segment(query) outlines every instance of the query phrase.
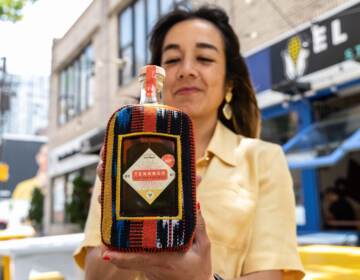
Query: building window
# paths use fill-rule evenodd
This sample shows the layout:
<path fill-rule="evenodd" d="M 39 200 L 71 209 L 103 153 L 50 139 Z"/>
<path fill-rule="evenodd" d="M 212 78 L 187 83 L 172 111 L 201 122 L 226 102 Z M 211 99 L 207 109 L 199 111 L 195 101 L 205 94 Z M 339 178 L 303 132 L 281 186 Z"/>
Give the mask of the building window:
<path fill-rule="evenodd" d="M 92 106 L 93 102 L 93 95 L 90 84 L 93 77 L 94 55 L 92 46 L 90 45 L 84 48 L 80 55 L 61 71 L 59 75 L 60 82 L 59 83 L 58 117 L 58 124 L 63 125 Z"/>
<path fill-rule="evenodd" d="M 73 199 L 74 181 L 76 178 L 80 177 L 84 180 L 91 183 L 95 181 L 96 171 L 96 165 L 91 165 L 84 168 L 56 177 L 52 180 L 51 195 L 51 219 L 52 223 L 57 224 L 63 224 L 70 223 L 71 221 L 66 209 L 71 203 Z"/>
<path fill-rule="evenodd" d="M 160 16 L 168 12 L 178 6 L 184 6 L 189 4 L 184 0 L 137 0 L 121 12 L 119 16 L 119 57 L 124 60 L 125 64 L 123 68 L 119 72 L 119 85 L 126 84 L 132 80 L 136 76 L 139 69 L 140 68 L 150 61 L 150 54 L 147 48 L 147 44 L 150 33 L 155 23 Z"/>
<path fill-rule="evenodd" d="M 57 177 L 53 180 L 52 195 L 52 214 L 53 220 L 52 218 L 53 223 L 57 224 L 61 224 L 69 222 L 69 218 L 66 213 L 66 205 L 70 204 L 72 200 L 73 189 L 74 187 L 73 182 L 76 177 L 80 176 L 80 170 L 70 173 Z"/>

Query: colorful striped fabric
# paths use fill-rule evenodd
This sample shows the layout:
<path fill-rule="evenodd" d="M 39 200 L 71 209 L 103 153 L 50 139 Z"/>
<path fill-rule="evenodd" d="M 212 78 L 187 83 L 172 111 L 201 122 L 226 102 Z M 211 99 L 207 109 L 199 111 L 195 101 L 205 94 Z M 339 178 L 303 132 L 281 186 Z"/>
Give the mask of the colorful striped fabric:
<path fill-rule="evenodd" d="M 192 121 L 185 113 L 163 105 L 132 105 L 126 106 L 115 112 L 109 121 L 105 140 L 104 165 L 103 171 L 101 233 L 103 243 L 111 248 L 124 252 L 152 252 L 185 250 L 192 244 L 196 220 L 195 156 Z M 154 168 L 143 163 L 153 160 L 158 167 Z"/>

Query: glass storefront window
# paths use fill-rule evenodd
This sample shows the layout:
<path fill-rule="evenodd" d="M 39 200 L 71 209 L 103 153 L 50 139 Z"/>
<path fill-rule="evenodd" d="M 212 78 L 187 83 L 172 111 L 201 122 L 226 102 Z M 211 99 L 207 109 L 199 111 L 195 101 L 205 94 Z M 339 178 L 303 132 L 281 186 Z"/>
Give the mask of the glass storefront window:
<path fill-rule="evenodd" d="M 291 138 L 295 136 L 298 131 L 299 116 L 297 112 L 291 111 L 286 114 L 281 115 L 273 118 L 262 121 L 261 139 L 281 145 L 283 145 L 288 142 Z M 298 226 L 304 226 L 306 222 L 303 189 L 302 190 L 301 170 L 296 169 L 294 170 L 290 170 L 292 176 L 296 205 L 296 220 Z"/>
<path fill-rule="evenodd" d="M 287 155 L 293 157 L 297 155 L 307 155 L 309 159 L 321 156 L 325 156 L 330 154 L 336 150 L 341 144 L 359 129 L 360 125 L 360 116 L 347 116 L 349 117 L 338 119 L 332 119 L 314 124 L 305 131 L 296 137 L 295 141 L 287 151 Z"/>
<path fill-rule="evenodd" d="M 306 220 L 304 202 L 304 198 L 302 186 L 301 175 L 301 171 L 298 169 L 294 170 L 291 170 L 291 176 L 292 174 L 294 192 L 296 204 L 296 221 L 298 226 L 303 226 L 306 224 Z"/>
<path fill-rule="evenodd" d="M 79 176 L 80 176 L 80 172 L 78 170 L 67 175 L 66 184 L 66 202 L 67 204 L 71 202 L 72 201 L 72 197 L 74 186 L 73 182 L 75 181 L 73 180 Z"/>
<path fill-rule="evenodd" d="M 360 116 L 360 94 L 353 94 L 355 95 L 343 96 L 333 96 L 327 99 L 314 101 L 313 104 L 314 117 L 315 121 L 320 121 L 334 119 L 339 119 L 347 117 L 356 115 Z"/>
<path fill-rule="evenodd" d="M 60 223 L 61 224 L 65 222 L 65 176 L 61 176 L 59 177 L 58 177 L 53 180 L 52 195 L 52 219 L 53 223 L 59 224 Z"/>
<path fill-rule="evenodd" d="M 52 223 L 57 224 L 63 224 L 69 222 L 69 218 L 66 212 L 65 208 L 72 202 L 74 186 L 74 180 L 79 177 L 82 177 L 83 180 L 92 184 L 95 180 L 96 174 L 96 169 L 97 165 L 91 165 L 79 170 L 54 178 L 52 182 L 51 192 L 52 198 L 51 207 L 52 219 Z M 89 191 L 88 189 L 84 191 Z"/>
<path fill-rule="evenodd" d="M 285 143 L 297 133 L 298 127 L 298 114 L 295 112 L 290 112 L 287 114 L 283 115 L 266 120 L 262 120 L 262 124 L 261 139 L 281 145 L 285 144 Z"/>
<path fill-rule="evenodd" d="M 360 151 L 350 153 L 334 166 L 322 168 L 318 169 L 318 183 L 321 195 L 321 207 L 323 226 L 324 229 L 337 230 L 360 230 L 360 190 L 359 186 L 360 178 Z"/>
<path fill-rule="evenodd" d="M 314 159 L 306 162 L 319 162 L 317 172 L 319 191 L 321 195 L 320 206 L 322 217 L 322 228 L 329 230 L 360 230 L 360 190 L 359 186 L 360 178 L 360 94 L 351 94 L 349 95 L 335 95 L 325 99 L 313 101 L 314 118 L 319 122 L 315 126 L 310 129 L 307 134 L 302 137 L 294 148 L 289 151 L 295 154 L 308 154 L 312 153 Z M 319 161 L 322 159 L 323 164 Z"/>

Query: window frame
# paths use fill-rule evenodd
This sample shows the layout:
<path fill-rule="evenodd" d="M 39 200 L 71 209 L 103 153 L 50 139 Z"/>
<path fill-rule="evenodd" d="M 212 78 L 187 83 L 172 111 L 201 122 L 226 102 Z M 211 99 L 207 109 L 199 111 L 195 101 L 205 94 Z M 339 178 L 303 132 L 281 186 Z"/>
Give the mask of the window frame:
<path fill-rule="evenodd" d="M 95 60 L 92 42 L 89 42 L 74 59 L 59 71 L 58 75 L 59 83 L 58 81 L 57 116 L 57 125 L 61 127 L 73 119 L 79 116 L 90 108 L 94 104 L 90 100 L 92 92 L 91 93 L 90 82 L 95 74 L 93 70 Z"/>

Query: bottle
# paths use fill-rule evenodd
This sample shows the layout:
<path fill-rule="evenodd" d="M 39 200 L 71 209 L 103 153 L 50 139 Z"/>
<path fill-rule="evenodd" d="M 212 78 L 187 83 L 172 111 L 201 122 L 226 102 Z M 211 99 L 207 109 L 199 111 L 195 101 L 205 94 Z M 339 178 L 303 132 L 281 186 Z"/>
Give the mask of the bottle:
<path fill-rule="evenodd" d="M 154 65 L 147 65 L 140 70 L 139 79 L 141 90 L 140 104 L 123 106 L 113 114 L 108 123 L 105 139 L 105 148 L 103 156 L 104 168 L 103 167 L 101 234 L 103 243 L 116 250 L 124 252 L 144 252 L 183 251 L 189 248 L 193 239 L 196 220 L 195 151 L 193 133 L 193 125 L 189 116 L 179 110 L 159 103 L 165 77 L 165 69 Z"/>

